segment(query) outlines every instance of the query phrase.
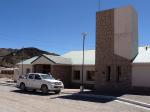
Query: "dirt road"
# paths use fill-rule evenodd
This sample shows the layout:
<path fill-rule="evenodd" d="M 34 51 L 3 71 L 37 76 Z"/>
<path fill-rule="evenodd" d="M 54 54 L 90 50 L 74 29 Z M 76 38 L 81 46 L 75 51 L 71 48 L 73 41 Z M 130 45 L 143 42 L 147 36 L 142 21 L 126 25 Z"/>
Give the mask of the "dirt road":
<path fill-rule="evenodd" d="M 28 92 L 22 93 L 21 91 L 14 87 L 14 84 L 9 84 L 2 82 L 0 82 L 0 112 L 121 112 L 149 112 L 149 110 L 147 110 L 130 105 L 114 101 L 110 101 L 102 99 L 88 99 L 90 98 L 76 96 L 64 91 L 65 92 L 59 95 L 56 95 L 52 93 L 49 93 L 51 94 L 45 96 L 43 95 L 39 92 Z"/>

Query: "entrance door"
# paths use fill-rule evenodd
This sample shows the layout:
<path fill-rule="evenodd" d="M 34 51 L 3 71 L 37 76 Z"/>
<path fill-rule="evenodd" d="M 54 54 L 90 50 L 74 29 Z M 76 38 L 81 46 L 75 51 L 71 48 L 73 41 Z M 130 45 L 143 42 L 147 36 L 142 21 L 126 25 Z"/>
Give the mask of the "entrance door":
<path fill-rule="evenodd" d="M 34 73 L 43 73 L 47 74 L 51 72 L 51 65 L 43 64 L 36 64 L 38 65 L 34 65 Z"/>

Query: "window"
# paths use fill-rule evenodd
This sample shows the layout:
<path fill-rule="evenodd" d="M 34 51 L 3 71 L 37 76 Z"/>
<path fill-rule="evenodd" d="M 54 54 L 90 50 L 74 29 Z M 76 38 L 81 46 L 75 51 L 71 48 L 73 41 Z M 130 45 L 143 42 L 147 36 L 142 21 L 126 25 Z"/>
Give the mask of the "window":
<path fill-rule="evenodd" d="M 106 77 L 106 81 L 110 81 L 111 68 L 110 66 L 107 66 Z"/>
<path fill-rule="evenodd" d="M 95 79 L 95 72 L 93 71 L 87 71 L 86 74 L 86 80 L 89 81 L 94 81 Z"/>
<path fill-rule="evenodd" d="M 80 71 L 74 71 L 73 74 L 73 79 L 76 80 L 80 80 Z"/>
<path fill-rule="evenodd" d="M 119 82 L 120 82 L 121 70 L 121 66 L 117 66 L 116 72 L 117 74 L 116 81 Z"/>
<path fill-rule="evenodd" d="M 29 79 L 34 79 L 34 74 L 30 74 L 29 77 Z"/>
<path fill-rule="evenodd" d="M 26 74 L 30 73 L 30 69 L 28 67 L 26 70 Z"/>
<path fill-rule="evenodd" d="M 37 80 L 41 80 L 41 77 L 39 75 L 35 75 L 35 79 Z"/>

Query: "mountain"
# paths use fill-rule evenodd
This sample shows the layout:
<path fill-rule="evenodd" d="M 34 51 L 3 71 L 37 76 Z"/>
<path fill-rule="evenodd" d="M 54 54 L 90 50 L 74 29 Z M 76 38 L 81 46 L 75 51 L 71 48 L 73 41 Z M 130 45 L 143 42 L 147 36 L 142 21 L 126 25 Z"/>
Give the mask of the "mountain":
<path fill-rule="evenodd" d="M 12 49 L 0 48 L 0 66 L 9 67 L 11 67 L 22 60 L 28 59 L 35 56 L 39 56 L 43 54 L 56 55 L 58 56 L 58 54 L 52 53 L 38 49 L 39 48 L 30 47 L 28 48 L 16 49 Z"/>
<path fill-rule="evenodd" d="M 0 48 L 0 57 L 2 57 L 11 53 L 12 52 L 14 52 L 18 49 L 5 48 Z"/>

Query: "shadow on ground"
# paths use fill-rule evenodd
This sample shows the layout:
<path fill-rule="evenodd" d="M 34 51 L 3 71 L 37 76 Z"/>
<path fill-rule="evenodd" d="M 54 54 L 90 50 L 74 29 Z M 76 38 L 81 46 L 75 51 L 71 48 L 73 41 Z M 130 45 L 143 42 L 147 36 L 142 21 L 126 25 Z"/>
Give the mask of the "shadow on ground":
<path fill-rule="evenodd" d="M 150 96 L 150 92 L 143 91 L 137 90 L 139 91 L 133 91 L 135 90 L 131 91 L 86 91 L 82 93 L 84 94 L 88 94 L 101 95 L 112 96 L 116 97 L 120 97 L 127 94 L 132 95 L 137 95 Z"/>
<path fill-rule="evenodd" d="M 14 81 L 5 81 L 8 83 L 14 83 Z"/>
<path fill-rule="evenodd" d="M 9 83 L 4 83 L 0 82 L 0 85 L 5 86 L 10 86 L 14 87 L 16 85 Z"/>
<path fill-rule="evenodd" d="M 61 95 L 56 97 L 50 98 L 53 99 L 59 98 L 62 99 L 76 100 L 83 101 L 93 102 L 100 103 L 105 103 L 110 102 L 116 100 L 116 97 L 120 97 L 124 95 L 137 95 L 150 96 L 150 92 L 138 91 L 122 92 L 117 92 L 119 91 L 115 92 L 111 91 L 112 92 L 100 91 L 84 91 L 86 92 L 78 93 L 71 94 L 67 94 L 63 93 L 66 95 Z M 108 97 L 92 97 L 92 95 L 101 95 L 108 96 Z M 113 96 L 113 98 L 111 97 L 109 97 L 109 96 Z"/>
<path fill-rule="evenodd" d="M 27 91 L 17 90 L 13 90 L 9 92 L 13 92 L 21 94 L 34 95 L 40 96 L 44 96 L 55 95 L 55 93 L 54 92 L 50 92 L 47 94 L 43 94 L 42 92 L 38 91 Z"/>
<path fill-rule="evenodd" d="M 80 93 L 74 93 L 76 94 L 72 94 L 68 95 L 70 94 L 66 95 L 63 95 L 51 98 L 49 99 L 57 99 L 55 98 L 63 99 L 74 100 L 81 101 L 85 101 L 88 102 L 86 101 L 90 102 L 101 103 L 105 103 L 113 101 L 115 99 L 109 98 L 97 98 L 84 95 L 86 96 L 83 95 L 85 94 L 80 95 Z"/>

